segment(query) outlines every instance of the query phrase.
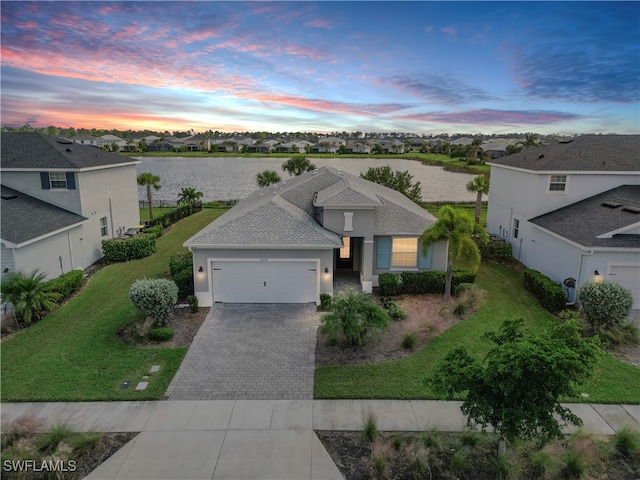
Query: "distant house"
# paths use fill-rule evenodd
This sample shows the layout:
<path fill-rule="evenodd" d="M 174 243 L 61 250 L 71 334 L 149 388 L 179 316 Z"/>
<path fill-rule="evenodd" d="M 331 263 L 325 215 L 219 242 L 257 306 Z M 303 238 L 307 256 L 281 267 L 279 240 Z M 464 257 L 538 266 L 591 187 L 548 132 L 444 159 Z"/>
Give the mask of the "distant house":
<path fill-rule="evenodd" d="M 123 138 L 110 134 L 106 134 L 97 138 L 97 142 L 96 143 L 98 147 L 108 146 L 110 147 L 113 143 L 120 144 L 127 143 Z"/>
<path fill-rule="evenodd" d="M 346 145 L 346 141 L 340 138 L 336 137 L 327 137 L 320 139 L 318 143 L 312 145 L 311 150 L 312 153 L 337 153 L 342 145 Z"/>
<path fill-rule="evenodd" d="M 482 156 L 486 159 L 496 159 L 501 158 L 507 155 L 506 150 L 509 144 L 505 143 L 487 142 L 481 144 L 480 149 Z"/>
<path fill-rule="evenodd" d="M 371 153 L 371 149 L 372 149 L 371 145 L 367 142 L 363 140 L 350 140 L 346 142 L 346 153 L 354 153 L 367 154 Z"/>
<path fill-rule="evenodd" d="M 519 153 L 491 161 L 491 184 L 488 203 L 487 226 L 489 233 L 502 237 L 513 245 L 513 256 L 529 267 L 539 271 L 560 283 L 572 278 L 577 286 L 594 279 L 605 278 L 619 283 L 633 292 L 636 310 L 640 305 L 640 135 L 587 135 L 543 146 L 528 148 Z M 575 293 L 572 288 L 567 288 L 569 300 L 573 300 Z"/>
<path fill-rule="evenodd" d="M 1 137 L 1 159 L 2 189 L 0 242 L 2 275 L 15 271 L 29 273 L 35 269 L 45 272 L 50 279 L 74 269 L 84 269 L 102 257 L 101 240 L 118 236 L 119 232 L 140 224 L 136 175 L 136 165 L 139 161 L 100 150 L 90 146 L 76 144 L 67 139 L 32 133 L 3 133 Z"/>
<path fill-rule="evenodd" d="M 297 303 L 318 302 L 320 293 L 333 294 L 333 282 L 341 272 L 359 278 L 362 291 L 370 292 L 377 285 L 379 275 L 386 272 L 441 270 L 446 268 L 446 242 L 439 242 L 431 247 L 425 256 L 419 250 L 419 236 L 437 219 L 399 192 L 330 167 L 322 167 L 272 186 L 259 189 L 184 243 L 193 252 L 195 291 L 201 305 L 208 306 L 215 302 L 252 303 Z"/>
<path fill-rule="evenodd" d="M 148 152 L 173 152 L 174 150 L 175 144 L 170 142 L 166 140 L 156 140 L 148 145 Z"/>
<path fill-rule="evenodd" d="M 84 134 L 78 134 L 71 137 L 70 136 L 70 140 L 76 143 L 85 145 L 98 146 L 98 140 L 97 138 L 90 135 Z"/>

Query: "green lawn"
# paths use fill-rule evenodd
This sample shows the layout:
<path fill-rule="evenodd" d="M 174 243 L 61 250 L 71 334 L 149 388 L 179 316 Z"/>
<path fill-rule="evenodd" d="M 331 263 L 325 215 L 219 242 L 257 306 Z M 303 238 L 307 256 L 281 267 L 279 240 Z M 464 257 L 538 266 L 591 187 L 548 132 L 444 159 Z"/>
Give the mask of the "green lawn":
<path fill-rule="evenodd" d="M 142 348 L 125 345 L 116 335 L 117 331 L 137 314 L 128 297 L 129 286 L 138 278 L 160 278 L 167 274 L 169 257 L 172 253 L 181 249 L 184 241 L 225 211 L 208 209 L 178 222 L 167 234 L 158 239 L 158 248 L 155 254 L 144 259 L 108 266 L 95 273 L 81 292 L 66 304 L 36 324 L 3 341 L 1 355 L 2 364 L 1 395 L 2 402 L 25 401 L 83 401 L 106 400 L 140 400 L 161 399 L 167 387 L 177 370 L 186 352 L 186 348 Z M 161 365 L 160 372 L 150 375 L 149 386 L 146 390 L 136 391 L 135 386 L 155 363 Z M 120 383 L 128 380 L 133 386 L 120 391 Z"/>
<path fill-rule="evenodd" d="M 154 218 L 157 218 L 172 211 L 177 207 L 174 206 L 170 207 L 152 207 Z M 149 213 L 149 208 L 140 208 L 140 221 L 142 222 L 150 220 Z"/>
<path fill-rule="evenodd" d="M 555 318 L 541 307 L 533 297 L 522 288 L 522 276 L 508 267 L 484 262 L 479 269 L 477 284 L 488 293 L 487 301 L 475 314 L 450 328 L 412 356 L 401 360 L 374 364 L 337 367 L 322 367 L 315 370 L 315 398 L 377 398 L 400 399 L 442 399 L 425 385 L 422 380 L 433 372 L 435 364 L 455 347 L 463 346 L 473 355 L 481 357 L 492 344 L 481 337 L 485 332 L 497 330 L 504 319 L 522 317 L 525 321 L 526 327 L 533 331 L 545 329 Z M 580 402 L 621 403 L 637 404 L 640 400 L 640 369 L 618 360 L 607 353 L 599 363 L 593 380 L 581 387 L 579 391 L 589 394 L 588 398 L 579 397 L 565 400 Z"/>

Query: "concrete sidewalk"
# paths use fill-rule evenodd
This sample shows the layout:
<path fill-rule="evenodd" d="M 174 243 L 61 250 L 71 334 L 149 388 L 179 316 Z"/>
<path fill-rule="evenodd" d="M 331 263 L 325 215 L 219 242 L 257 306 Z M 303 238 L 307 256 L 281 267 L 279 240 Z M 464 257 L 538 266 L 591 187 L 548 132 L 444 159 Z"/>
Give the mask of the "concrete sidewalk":
<path fill-rule="evenodd" d="M 381 400 L 214 400 L 204 401 L 103 402 L 71 403 L 29 403 L 1 404 L 3 432 L 18 417 L 29 415 L 43 419 L 46 428 L 58 422 L 67 422 L 79 431 L 124 432 L 142 432 L 91 474 L 88 479 L 281 479 L 339 479 L 343 478 L 313 430 L 361 430 L 368 412 L 376 415 L 379 431 L 420 431 L 430 429 L 446 431 L 461 431 L 466 421 L 460 410 L 460 402 Z M 593 433 L 611 435 L 626 426 L 640 431 L 640 405 L 624 405 L 567 404 L 569 408 L 584 421 L 584 429 Z"/>

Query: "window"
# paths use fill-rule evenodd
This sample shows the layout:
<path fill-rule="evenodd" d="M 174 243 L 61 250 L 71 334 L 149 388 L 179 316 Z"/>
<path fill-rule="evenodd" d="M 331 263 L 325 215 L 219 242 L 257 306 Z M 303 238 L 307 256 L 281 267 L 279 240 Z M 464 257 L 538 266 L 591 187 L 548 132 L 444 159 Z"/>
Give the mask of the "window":
<path fill-rule="evenodd" d="M 340 259 L 349 259 L 350 257 L 350 237 L 343 237 L 343 247 L 340 249 L 339 256 Z"/>
<path fill-rule="evenodd" d="M 50 185 L 51 189 L 67 189 L 67 178 L 65 173 L 61 172 L 50 172 L 49 177 Z"/>
<path fill-rule="evenodd" d="M 418 238 L 392 238 L 392 250 L 391 267 L 417 267 L 418 249 Z"/>
<path fill-rule="evenodd" d="M 513 228 L 513 236 L 516 240 L 518 238 L 519 230 L 519 219 L 514 219 Z"/>
<path fill-rule="evenodd" d="M 550 175 L 549 179 L 548 192 L 565 192 L 567 184 L 567 175 Z"/>
<path fill-rule="evenodd" d="M 100 228 L 101 236 L 107 236 L 108 234 L 107 217 L 101 217 L 100 220 Z"/>

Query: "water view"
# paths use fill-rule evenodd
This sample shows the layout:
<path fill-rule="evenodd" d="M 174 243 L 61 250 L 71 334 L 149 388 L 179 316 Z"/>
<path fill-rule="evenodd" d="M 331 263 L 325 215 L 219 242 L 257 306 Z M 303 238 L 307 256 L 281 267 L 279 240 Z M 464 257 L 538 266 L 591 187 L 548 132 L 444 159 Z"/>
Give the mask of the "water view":
<path fill-rule="evenodd" d="M 206 157 L 193 158 L 183 157 L 140 157 L 141 162 L 137 167 L 138 173 L 151 172 L 161 177 L 161 189 L 152 193 L 158 202 L 175 203 L 182 187 L 191 187 L 203 192 L 203 201 L 243 199 L 256 189 L 256 174 L 267 169 L 276 171 L 283 179 L 288 177 L 281 169 L 284 158 Z M 416 161 L 402 159 L 352 158 L 309 158 L 317 166 L 331 166 L 355 175 L 366 172 L 368 168 L 388 165 L 394 170 L 409 171 L 421 184 L 424 201 L 475 201 L 475 194 L 468 192 L 465 186 L 475 175 L 445 171 L 442 167 L 424 165 Z M 146 189 L 139 187 L 139 199 L 146 200 Z"/>

